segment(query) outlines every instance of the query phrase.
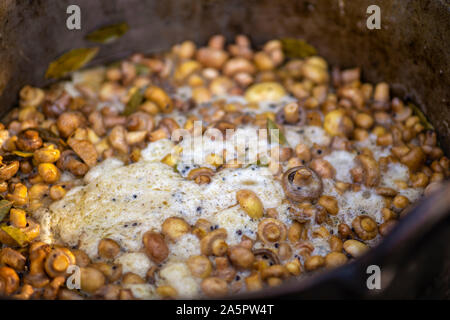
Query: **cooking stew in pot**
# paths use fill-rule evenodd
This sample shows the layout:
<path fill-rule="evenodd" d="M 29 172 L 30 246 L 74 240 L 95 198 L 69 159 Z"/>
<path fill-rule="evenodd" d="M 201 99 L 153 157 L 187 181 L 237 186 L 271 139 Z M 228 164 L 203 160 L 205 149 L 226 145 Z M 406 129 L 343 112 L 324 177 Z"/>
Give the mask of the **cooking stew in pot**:
<path fill-rule="evenodd" d="M 19 299 L 153 299 L 219 297 L 276 286 L 290 279 L 338 267 L 362 255 L 381 240 L 407 212 L 411 205 L 449 176 L 449 159 L 444 156 L 431 126 L 417 108 L 390 94 L 389 83 L 363 83 L 359 67 L 342 70 L 332 67 L 307 44 L 296 40 L 273 40 L 256 49 L 247 36 L 239 35 L 232 44 L 217 34 L 202 48 L 188 40 L 173 47 L 169 52 L 147 56 L 136 54 L 123 61 L 72 73 L 70 77 L 44 89 L 26 86 L 21 90 L 19 104 L 4 119 L 1 125 L 0 210 L 0 295 Z"/>

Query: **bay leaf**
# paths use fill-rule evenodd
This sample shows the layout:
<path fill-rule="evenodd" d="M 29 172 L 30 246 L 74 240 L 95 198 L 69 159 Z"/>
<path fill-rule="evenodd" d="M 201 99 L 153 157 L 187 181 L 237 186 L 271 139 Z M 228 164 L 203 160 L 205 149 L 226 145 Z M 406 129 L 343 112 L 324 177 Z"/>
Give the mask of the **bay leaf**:
<path fill-rule="evenodd" d="M 305 41 L 301 39 L 289 38 L 281 38 L 282 48 L 284 53 L 287 58 L 307 58 L 305 57 L 313 56 L 317 54 L 317 50 L 313 46 L 309 44 Z"/>
<path fill-rule="evenodd" d="M 111 25 L 100 28 L 97 30 L 92 32 L 86 36 L 86 39 L 92 42 L 100 43 L 105 44 L 113 42 L 124 35 L 129 29 L 128 23 L 119 23 L 117 24 Z"/>
<path fill-rule="evenodd" d="M 12 153 L 20 157 L 25 158 L 33 157 L 34 154 L 30 152 L 25 152 L 17 150 L 13 150 L 15 151 L 12 151 Z"/>
<path fill-rule="evenodd" d="M 45 76 L 47 78 L 53 78 L 55 79 L 63 77 L 72 72 L 80 69 L 90 62 L 97 54 L 99 50 L 98 46 L 91 48 L 82 48 L 74 49 L 64 54 L 54 61 L 50 63 Z"/>
<path fill-rule="evenodd" d="M 128 116 L 137 111 L 139 106 L 140 106 L 144 98 L 144 94 L 143 93 L 139 88 L 135 87 L 133 87 L 130 91 L 131 96 L 127 104 L 123 113 L 123 115 Z"/>
<path fill-rule="evenodd" d="M 430 123 L 424 114 L 419 107 L 418 107 L 412 103 L 408 103 L 408 105 L 412 110 L 415 115 L 420 119 L 420 121 L 424 126 L 427 130 L 434 130 L 434 126 Z"/>
<path fill-rule="evenodd" d="M 140 75 L 146 75 L 150 74 L 150 68 L 143 64 L 136 64 L 135 66 L 137 74 Z"/>
<path fill-rule="evenodd" d="M 2 224 L 0 227 L 1 231 L 2 230 L 10 236 L 18 245 L 22 247 L 28 243 L 29 241 L 27 234 L 20 229 L 12 226 L 8 226 L 7 224 Z"/>
<path fill-rule="evenodd" d="M 12 202 L 4 199 L 0 200 L 0 221 L 2 221 L 8 214 L 12 206 Z"/>
<path fill-rule="evenodd" d="M 286 144 L 287 142 L 286 138 L 283 133 L 279 128 L 277 124 L 269 118 L 267 120 L 267 126 L 269 143 L 273 142 L 282 145 Z"/>

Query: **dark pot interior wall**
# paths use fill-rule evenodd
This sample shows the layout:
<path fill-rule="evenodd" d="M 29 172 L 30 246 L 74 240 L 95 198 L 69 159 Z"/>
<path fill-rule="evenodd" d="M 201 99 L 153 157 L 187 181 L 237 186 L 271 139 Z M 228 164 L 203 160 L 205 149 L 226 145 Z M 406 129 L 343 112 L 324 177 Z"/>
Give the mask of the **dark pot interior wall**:
<path fill-rule="evenodd" d="M 450 40 L 450 7 L 447 0 L 238 0 L 45 0 L 1 0 L 0 5 L 0 109 L 3 113 L 16 101 L 19 88 L 25 84 L 44 85 L 43 77 L 48 63 L 68 49 L 91 45 L 82 39 L 85 34 L 101 26 L 124 21 L 130 24 L 131 30 L 116 43 L 104 46 L 95 63 L 114 59 L 138 51 L 158 51 L 169 48 L 172 44 L 188 38 L 204 44 L 211 34 L 224 33 L 231 39 L 238 33 L 249 34 L 257 45 L 273 37 L 288 36 L 304 38 L 318 48 L 319 52 L 333 64 L 343 67 L 362 66 L 365 79 L 372 81 L 389 81 L 397 95 L 411 99 L 421 106 L 437 129 L 448 155 L 450 148 Z M 69 31 L 66 27 L 66 7 L 71 4 L 80 5 L 82 13 L 82 31 Z M 371 30 L 366 29 L 366 8 L 373 3 L 381 7 L 382 30 Z"/>

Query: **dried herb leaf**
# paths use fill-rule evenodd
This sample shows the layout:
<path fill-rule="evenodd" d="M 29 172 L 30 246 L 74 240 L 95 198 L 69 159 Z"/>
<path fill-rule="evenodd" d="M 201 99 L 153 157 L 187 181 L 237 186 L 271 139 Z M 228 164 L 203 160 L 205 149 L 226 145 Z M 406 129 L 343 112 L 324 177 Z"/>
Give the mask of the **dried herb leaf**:
<path fill-rule="evenodd" d="M 137 87 L 133 87 L 130 91 L 130 95 L 131 95 L 129 102 L 127 104 L 125 109 L 123 113 L 126 117 L 137 111 L 138 108 L 141 104 L 144 98 L 143 92 L 138 88 Z"/>
<path fill-rule="evenodd" d="M 29 241 L 27 234 L 20 229 L 12 226 L 8 226 L 7 224 L 2 224 L 0 227 L 1 231 L 2 230 L 6 233 L 13 239 L 17 242 L 18 245 L 22 247 L 28 243 Z"/>
<path fill-rule="evenodd" d="M 267 122 L 267 126 L 269 143 L 277 143 L 281 145 L 282 145 L 286 144 L 287 140 L 283 133 L 279 128 L 277 124 L 270 119 L 268 117 Z"/>
<path fill-rule="evenodd" d="M 34 129 L 34 130 L 38 131 L 40 136 L 44 141 L 53 143 L 63 148 L 65 148 L 67 147 L 67 143 L 62 139 L 52 132 L 46 129 L 40 128 L 36 128 L 38 129 Z"/>
<path fill-rule="evenodd" d="M 116 40 L 124 35 L 128 31 L 129 27 L 127 23 L 120 23 L 117 24 L 106 26 L 94 31 L 86 36 L 86 39 L 93 42 L 105 44 L 110 43 Z"/>
<path fill-rule="evenodd" d="M 312 46 L 305 41 L 300 39 L 288 38 L 281 39 L 283 51 L 286 57 L 291 58 L 304 58 L 315 55 L 317 54 L 317 50 Z"/>
<path fill-rule="evenodd" d="M 12 153 L 20 157 L 25 158 L 33 157 L 34 154 L 29 152 L 26 152 L 15 150 L 13 151 L 12 152 Z"/>
<path fill-rule="evenodd" d="M 150 68 L 143 64 L 136 64 L 135 66 L 137 74 L 140 75 L 148 75 L 150 72 Z"/>
<path fill-rule="evenodd" d="M 434 126 L 429 122 L 424 114 L 419 107 L 418 107 L 412 103 L 408 103 L 408 106 L 412 109 L 414 114 L 418 117 L 426 129 L 430 130 L 434 130 Z"/>
<path fill-rule="evenodd" d="M 265 160 L 264 162 L 259 159 L 258 159 L 256 163 L 257 166 L 262 167 L 268 167 L 269 165 L 268 160 Z"/>
<path fill-rule="evenodd" d="M 0 221 L 2 221 L 6 216 L 9 212 L 12 206 L 12 202 L 7 200 L 3 200 L 5 199 L 1 200 L 0 201 Z"/>
<path fill-rule="evenodd" d="M 92 60 L 97 54 L 99 50 L 98 46 L 93 48 L 84 48 L 74 49 L 64 54 L 50 64 L 47 70 L 46 74 L 46 78 L 60 78 L 65 76 L 69 73 L 78 70 L 84 66 Z"/>

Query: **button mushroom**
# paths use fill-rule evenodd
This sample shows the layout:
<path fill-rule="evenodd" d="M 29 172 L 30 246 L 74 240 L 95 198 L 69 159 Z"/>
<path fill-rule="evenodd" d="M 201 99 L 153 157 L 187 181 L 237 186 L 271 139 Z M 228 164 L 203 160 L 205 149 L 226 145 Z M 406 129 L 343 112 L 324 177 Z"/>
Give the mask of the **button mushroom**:
<path fill-rule="evenodd" d="M 337 109 L 330 112 L 325 116 L 324 121 L 324 128 L 326 132 L 332 136 L 349 136 L 353 132 L 354 126 L 353 122 L 349 116 L 347 116 L 345 111 L 341 109 Z"/>
<path fill-rule="evenodd" d="M 426 156 L 421 147 L 413 147 L 409 152 L 400 158 L 401 163 L 402 163 L 407 166 L 410 170 L 414 172 L 421 168 L 424 163 L 426 159 Z"/>
<path fill-rule="evenodd" d="M 72 138 L 67 141 L 68 144 L 74 151 L 89 167 L 94 167 L 97 163 L 97 159 L 98 155 L 94 145 L 89 141 L 87 140 L 80 140 L 72 139 Z"/>
<path fill-rule="evenodd" d="M 351 170 L 351 173 L 355 182 L 361 182 L 368 187 L 374 187 L 378 185 L 380 180 L 380 171 L 379 166 L 376 160 L 372 157 L 365 154 L 361 154 L 355 158 L 357 166 Z"/>
<path fill-rule="evenodd" d="M 205 278 L 209 276 L 211 274 L 212 270 L 212 265 L 210 260 L 205 256 L 201 255 L 196 255 L 198 256 L 193 256 L 189 257 L 187 261 L 187 265 L 193 276 L 200 278 Z"/>
<path fill-rule="evenodd" d="M 39 132 L 34 130 L 26 130 L 18 135 L 18 139 L 16 143 L 17 147 L 21 150 L 27 152 L 32 152 L 38 149 L 42 146 L 43 142 L 41 137 L 39 136 Z"/>
<path fill-rule="evenodd" d="M 310 165 L 309 165 L 311 169 L 315 171 L 321 178 L 326 179 L 334 178 L 336 173 L 335 169 L 331 164 L 331 163 L 324 159 L 320 158 L 316 158 L 311 161 Z"/>
<path fill-rule="evenodd" d="M 57 123 L 56 123 L 61 136 L 66 138 L 70 136 L 76 129 L 84 125 L 85 121 L 84 117 L 81 113 L 77 112 L 66 112 L 61 114 L 58 118 Z"/>
<path fill-rule="evenodd" d="M 29 257 L 30 261 L 30 269 L 28 274 L 24 277 L 24 282 L 31 285 L 35 288 L 43 288 L 49 283 L 49 279 L 45 273 L 44 268 L 44 263 L 47 256 L 50 250 L 49 246 L 43 243 L 36 243 L 30 247 L 30 253 Z"/>
<path fill-rule="evenodd" d="M 325 258 L 325 267 L 330 268 L 335 268 L 342 265 L 346 263 L 348 259 L 347 258 L 343 253 L 339 252 L 330 252 Z"/>
<path fill-rule="evenodd" d="M 288 124 L 300 126 L 304 125 L 306 122 L 307 116 L 305 111 L 303 107 L 299 106 L 299 104 L 295 102 L 293 102 L 286 105 L 281 109 L 280 109 L 276 115 L 276 119 L 277 123 L 283 124 L 287 123 Z"/>
<path fill-rule="evenodd" d="M 227 237 L 227 233 L 226 229 L 221 228 L 213 231 L 209 233 L 204 237 L 203 237 L 200 242 L 201 253 L 207 256 L 213 255 L 218 256 L 222 256 L 226 254 L 228 247 L 227 243 L 224 241 Z"/>
<path fill-rule="evenodd" d="M 23 285 L 20 291 L 21 292 L 14 295 L 13 296 L 14 299 L 22 300 L 26 300 L 30 299 L 34 292 L 33 286 L 26 284 L 24 285 Z"/>
<path fill-rule="evenodd" d="M 19 277 L 16 272 L 12 268 L 6 267 L 0 267 L 0 295 L 9 295 L 15 292 L 19 287 L 19 281 L 20 283 Z"/>
<path fill-rule="evenodd" d="M 307 167 L 303 166 L 299 166 L 290 169 L 285 172 L 282 178 L 282 185 L 285 193 L 287 197 L 291 200 L 296 202 L 311 201 L 317 199 L 322 193 L 323 188 L 321 179 L 315 171 Z"/>
<path fill-rule="evenodd" d="M 228 294 L 228 285 L 226 281 L 222 279 L 215 277 L 211 277 L 203 280 L 201 284 L 201 288 L 204 294 L 209 297 L 217 297 L 224 296 Z"/>
<path fill-rule="evenodd" d="M 0 166 L 0 180 L 3 181 L 9 180 L 11 178 L 18 172 L 20 164 L 19 161 L 13 161 L 10 163 L 2 163 Z"/>
<path fill-rule="evenodd" d="M 150 259 L 154 262 L 158 264 L 162 262 L 167 258 L 169 253 L 169 249 L 162 235 L 153 231 L 147 231 L 143 236 L 143 241 L 145 252 Z"/>
<path fill-rule="evenodd" d="M 239 204 L 244 211 L 253 219 L 258 219 L 262 217 L 264 212 L 264 208 L 262 203 L 258 196 L 254 192 L 250 190 L 239 190 L 236 194 L 236 198 Z"/>
<path fill-rule="evenodd" d="M 322 256 L 316 255 L 315 256 L 311 256 L 306 259 L 304 265 L 306 270 L 308 271 L 312 271 L 320 268 L 325 265 L 325 260 Z"/>
<path fill-rule="evenodd" d="M 211 178 L 214 174 L 214 172 L 212 169 L 204 167 L 200 167 L 202 168 L 197 168 L 190 171 L 187 177 L 189 180 L 193 180 L 198 184 L 207 184 L 211 182 Z"/>
<path fill-rule="evenodd" d="M 90 265 L 90 267 L 94 268 L 100 271 L 106 278 L 109 282 L 114 282 L 118 280 L 122 277 L 123 268 L 121 264 L 110 264 L 102 262 L 98 262 Z"/>
<path fill-rule="evenodd" d="M 105 278 L 103 274 L 98 270 L 94 268 L 90 267 L 86 267 L 88 268 L 81 268 L 81 275 L 80 279 L 81 289 L 89 293 L 93 293 L 95 292 L 102 287 L 105 283 Z"/>
<path fill-rule="evenodd" d="M 83 251 L 79 249 L 74 249 L 70 251 L 74 254 L 76 262 L 76 264 L 80 267 L 84 267 L 88 266 L 91 262 L 91 261 L 88 255 Z"/>
<path fill-rule="evenodd" d="M 182 236 L 190 231 L 190 227 L 188 223 L 183 219 L 178 217 L 170 217 L 163 222 L 162 227 L 162 233 L 171 240 L 175 241 Z"/>
<path fill-rule="evenodd" d="M 19 252 L 10 248 L 4 248 L 0 250 L 0 264 L 3 264 L 8 266 L 14 269 L 19 271 L 23 271 L 25 267 L 26 258 Z"/>
<path fill-rule="evenodd" d="M 67 268 L 71 265 L 75 265 L 76 260 L 74 255 L 68 249 L 64 248 L 57 248 L 53 249 L 47 257 L 44 265 L 46 273 L 52 278 L 55 278 L 61 276 L 65 276 Z"/>
<path fill-rule="evenodd" d="M 106 237 L 99 242 L 98 249 L 98 253 L 101 258 L 106 259 L 114 259 L 120 252 L 120 248 L 119 244 L 115 241 Z"/>
<path fill-rule="evenodd" d="M 247 269 L 251 268 L 255 259 L 254 255 L 250 249 L 237 245 L 229 249 L 228 254 L 229 257 L 232 263 L 236 268 L 241 269 Z"/>
<path fill-rule="evenodd" d="M 353 257 L 356 258 L 364 254 L 369 248 L 368 246 L 361 242 L 356 240 L 351 239 L 346 241 L 345 241 L 343 245 L 345 251 Z"/>
<path fill-rule="evenodd" d="M 271 218 L 266 218 L 259 223 L 257 232 L 259 239 L 266 243 L 280 242 L 285 240 L 287 235 L 287 229 L 285 225 L 279 220 Z"/>
<path fill-rule="evenodd" d="M 369 240 L 375 238 L 378 233 L 378 227 L 376 222 L 370 217 L 366 215 L 361 215 L 357 217 L 352 221 L 352 226 L 359 238 L 363 240 Z"/>

